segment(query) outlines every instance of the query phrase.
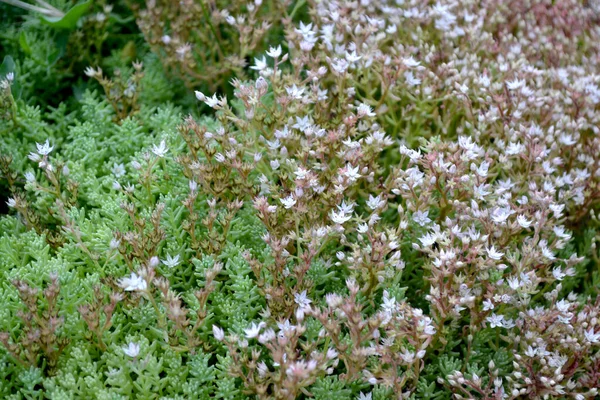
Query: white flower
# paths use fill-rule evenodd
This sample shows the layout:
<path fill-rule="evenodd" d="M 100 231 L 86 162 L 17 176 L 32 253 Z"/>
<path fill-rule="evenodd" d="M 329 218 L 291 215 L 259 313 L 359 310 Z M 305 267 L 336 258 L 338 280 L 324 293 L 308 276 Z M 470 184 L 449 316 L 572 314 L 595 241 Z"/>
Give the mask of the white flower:
<path fill-rule="evenodd" d="M 224 333 L 223 329 L 222 329 L 216 325 L 213 325 L 212 328 L 213 334 L 216 340 L 221 341 L 224 339 Z"/>
<path fill-rule="evenodd" d="M 94 77 L 96 75 L 96 71 L 93 67 L 89 66 L 84 70 L 85 75 L 87 75 L 89 77 Z"/>
<path fill-rule="evenodd" d="M 277 48 L 271 47 L 270 48 L 266 53 L 269 57 L 275 58 L 279 57 L 282 53 L 282 48 L 280 44 Z"/>
<path fill-rule="evenodd" d="M 572 135 L 570 134 L 562 133 L 559 138 L 559 142 L 567 146 L 571 146 L 578 142 L 577 141 L 573 139 Z"/>
<path fill-rule="evenodd" d="M 493 211 L 491 215 L 492 220 L 496 223 L 499 224 L 503 223 L 507 220 L 510 215 L 514 213 L 510 208 L 496 207 Z"/>
<path fill-rule="evenodd" d="M 396 308 L 396 301 L 395 297 L 389 297 L 389 295 L 386 290 L 385 292 L 384 290 L 383 297 L 383 303 L 381 306 L 382 310 L 383 308 L 384 313 L 391 315 L 394 311 Z"/>
<path fill-rule="evenodd" d="M 251 69 L 260 71 L 265 70 L 268 66 L 265 58 L 264 55 L 261 59 L 257 58 L 254 58 L 255 65 L 250 67 Z M 204 101 L 204 99 L 200 99 L 198 100 Z"/>
<path fill-rule="evenodd" d="M 411 86 L 416 86 L 421 84 L 421 79 L 415 77 L 412 71 L 406 71 L 404 74 L 404 76 L 408 85 Z"/>
<path fill-rule="evenodd" d="M 274 339 L 275 339 L 276 335 L 274 331 L 274 330 L 269 328 L 263 333 L 258 336 L 258 341 L 263 344 L 267 343 Z"/>
<path fill-rule="evenodd" d="M 475 163 L 471 164 L 471 170 L 481 177 L 487 177 L 490 164 L 489 162 L 485 161 L 484 162 L 483 161 L 479 167 L 478 167 L 474 164 Z"/>
<path fill-rule="evenodd" d="M 329 348 L 326 354 L 326 357 L 331 360 L 337 357 L 338 356 L 338 352 L 334 349 L 333 348 Z"/>
<path fill-rule="evenodd" d="M 561 269 L 560 267 L 555 267 L 552 271 L 554 278 L 560 281 L 563 280 L 566 275 Z"/>
<path fill-rule="evenodd" d="M 281 143 L 277 137 L 274 141 L 271 141 L 267 140 L 266 143 L 268 147 L 272 150 L 274 150 L 278 149 L 281 145 Z"/>
<path fill-rule="evenodd" d="M 385 201 L 381 199 L 379 195 L 375 197 L 373 197 L 370 193 L 369 198 L 367 202 L 367 206 L 373 210 L 383 206 L 385 203 Z"/>
<path fill-rule="evenodd" d="M 347 164 L 346 167 L 345 176 L 348 177 L 351 181 L 355 181 L 362 176 L 358 173 L 359 169 L 359 166 L 353 167 L 349 164 Z"/>
<path fill-rule="evenodd" d="M 544 257 L 551 261 L 555 259 L 556 258 L 553 252 L 548 248 L 546 240 L 540 240 L 539 245 L 540 248 Z"/>
<path fill-rule="evenodd" d="M 525 81 L 523 80 L 516 79 L 512 81 L 507 81 L 506 84 L 509 90 L 515 90 L 520 88 L 525 85 Z"/>
<path fill-rule="evenodd" d="M 165 156 L 168 151 L 168 149 L 164 140 L 162 140 L 159 145 L 160 146 L 153 145 L 152 147 L 152 151 L 156 156 L 161 158 Z"/>
<path fill-rule="evenodd" d="M 132 272 L 130 277 L 122 278 L 119 282 L 119 286 L 123 288 L 126 291 L 145 291 L 147 287 L 147 283 L 146 283 L 145 279 Z"/>
<path fill-rule="evenodd" d="M 43 145 L 38 143 L 36 143 L 37 151 L 38 149 L 38 154 L 43 155 L 43 156 L 47 155 L 53 150 L 53 146 L 50 146 L 49 140 L 46 140 L 44 144 Z"/>
<path fill-rule="evenodd" d="M 492 246 L 486 249 L 488 255 L 491 259 L 496 260 L 500 260 L 504 253 L 502 253 L 496 250 L 494 245 L 492 245 Z"/>
<path fill-rule="evenodd" d="M 517 221 L 520 226 L 524 228 L 528 228 L 534 222 L 531 220 L 527 220 L 527 219 L 524 215 L 520 215 L 518 216 L 517 217 Z"/>
<path fill-rule="evenodd" d="M 361 392 L 360 392 L 358 397 L 357 400 L 372 400 L 372 392 L 365 394 Z"/>
<path fill-rule="evenodd" d="M 36 178 L 33 172 L 26 172 L 25 174 L 25 178 L 28 183 L 32 183 L 36 181 Z"/>
<path fill-rule="evenodd" d="M 286 209 L 290 209 L 292 207 L 296 204 L 296 199 L 291 195 L 288 196 L 288 197 L 281 199 L 280 200 L 280 201 Z"/>
<path fill-rule="evenodd" d="M 256 338 L 259 334 L 261 329 L 266 325 L 264 322 L 259 322 L 261 323 L 257 324 L 253 322 L 250 327 L 244 330 L 245 332 L 246 338 L 250 339 L 252 338 Z"/>
<path fill-rule="evenodd" d="M 563 204 L 550 204 L 549 207 L 553 212 L 555 217 L 558 218 L 560 218 L 561 217 L 564 210 L 565 205 Z"/>
<path fill-rule="evenodd" d="M 346 60 L 350 63 L 354 63 L 360 60 L 363 57 L 357 55 L 356 50 L 355 50 L 350 53 L 351 52 L 346 52 L 346 57 L 345 55 Z"/>
<path fill-rule="evenodd" d="M 307 170 L 301 167 L 298 167 L 298 168 L 294 173 L 298 179 L 302 180 L 306 178 L 309 173 L 309 170 Z"/>
<path fill-rule="evenodd" d="M 521 283 L 517 277 L 511 277 L 507 278 L 507 283 L 508 283 L 510 288 L 515 291 L 519 289 L 521 285 Z"/>
<path fill-rule="evenodd" d="M 403 58 L 403 60 L 402 60 L 404 65 L 410 68 L 414 68 L 419 66 L 420 64 L 420 62 L 416 61 L 413 56 L 411 56 L 407 58 Z"/>
<path fill-rule="evenodd" d="M 111 172 L 116 176 L 114 177 L 119 178 L 125 175 L 126 171 L 125 170 L 124 164 L 121 163 L 121 164 L 114 163 Z"/>
<path fill-rule="evenodd" d="M 337 206 L 338 210 L 346 214 L 352 213 L 355 203 L 351 202 L 352 203 L 348 203 L 344 200 L 341 204 Z"/>
<path fill-rule="evenodd" d="M 305 290 L 300 293 L 295 293 L 294 296 L 294 300 L 295 302 L 300 308 L 305 309 L 309 309 L 310 307 L 311 301 L 307 296 L 307 291 Z"/>
<path fill-rule="evenodd" d="M 6 203 L 9 207 L 13 208 L 16 207 L 17 203 L 15 199 L 13 198 L 9 198 L 7 202 Z"/>
<path fill-rule="evenodd" d="M 486 319 L 490 324 L 490 328 L 503 327 L 503 324 L 504 316 L 500 315 L 497 315 L 493 313 L 488 317 Z"/>
<path fill-rule="evenodd" d="M 161 260 L 162 263 L 169 268 L 172 268 L 178 265 L 179 265 L 180 261 L 180 257 L 181 256 L 177 255 L 174 257 L 173 257 L 169 254 L 167 254 L 167 256 L 165 260 Z"/>
<path fill-rule="evenodd" d="M 569 239 L 571 238 L 571 234 L 565 232 L 565 230 L 564 226 L 554 226 L 553 229 L 554 233 L 559 237 L 563 239 Z"/>
<path fill-rule="evenodd" d="M 360 118 L 367 116 L 372 117 L 376 115 L 373 111 L 372 113 L 372 108 L 368 105 L 364 103 L 362 103 L 358 106 L 357 111 L 357 116 Z"/>
<path fill-rule="evenodd" d="M 512 143 L 512 142 L 507 146 L 506 150 L 506 154 L 509 155 L 517 155 L 525 151 L 525 146 L 519 143 Z"/>
<path fill-rule="evenodd" d="M 431 222 L 431 220 L 428 216 L 429 210 L 422 212 L 421 211 L 417 211 L 413 214 L 412 218 L 415 222 L 421 226 L 424 226 Z"/>
<path fill-rule="evenodd" d="M 428 247 L 432 245 L 437 241 L 437 237 L 435 234 L 431 233 L 427 233 L 426 235 L 418 239 L 420 240 L 423 246 Z"/>
<path fill-rule="evenodd" d="M 190 52 L 191 50 L 191 44 L 187 43 L 184 44 L 180 46 L 176 49 L 176 53 L 178 57 L 178 59 L 182 60 L 185 58 L 186 54 Z"/>
<path fill-rule="evenodd" d="M 516 326 L 515 325 L 514 321 L 511 319 L 504 319 L 502 324 L 504 328 L 509 329 L 511 329 Z"/>
<path fill-rule="evenodd" d="M 305 90 L 305 88 L 298 88 L 296 84 L 293 85 L 293 86 L 285 88 L 287 93 L 291 98 L 296 99 L 301 99 L 303 94 Z"/>
<path fill-rule="evenodd" d="M 217 98 L 216 93 L 211 97 L 205 97 L 205 101 L 204 99 L 205 104 L 212 108 L 214 108 L 219 104 L 219 100 Z"/>
<path fill-rule="evenodd" d="M 330 217 L 333 222 L 340 225 L 346 222 L 351 219 L 352 215 L 346 215 L 343 211 L 337 212 L 333 210 L 330 213 Z"/>
<path fill-rule="evenodd" d="M 204 101 L 206 100 L 206 96 L 201 92 L 199 91 L 195 91 L 195 94 L 196 98 L 200 101 Z"/>
<path fill-rule="evenodd" d="M 137 343 L 131 342 L 127 346 L 123 346 L 122 349 L 125 354 L 130 357 L 134 358 L 138 356 L 140 351 L 140 347 Z"/>
<path fill-rule="evenodd" d="M 110 247 L 110 249 L 114 250 L 119 248 L 121 241 L 115 238 L 112 238 L 109 245 Z"/>
<path fill-rule="evenodd" d="M 592 326 L 589 330 L 585 331 L 584 332 L 585 338 L 591 343 L 595 343 L 599 342 L 600 338 L 600 331 L 597 333 L 594 332 L 594 328 Z"/>
<path fill-rule="evenodd" d="M 474 194 L 477 199 L 483 199 L 492 192 L 488 191 L 488 190 L 490 186 L 489 184 L 482 184 L 480 185 L 475 185 L 474 190 Z"/>
<path fill-rule="evenodd" d="M 341 75 L 348 69 L 349 65 L 349 64 L 345 59 L 341 59 L 335 58 L 334 60 L 330 62 L 331 66 L 333 70 L 336 74 Z"/>
<path fill-rule="evenodd" d="M 488 299 L 487 299 L 483 301 L 483 309 L 484 311 L 493 310 L 495 307 L 492 301 Z"/>

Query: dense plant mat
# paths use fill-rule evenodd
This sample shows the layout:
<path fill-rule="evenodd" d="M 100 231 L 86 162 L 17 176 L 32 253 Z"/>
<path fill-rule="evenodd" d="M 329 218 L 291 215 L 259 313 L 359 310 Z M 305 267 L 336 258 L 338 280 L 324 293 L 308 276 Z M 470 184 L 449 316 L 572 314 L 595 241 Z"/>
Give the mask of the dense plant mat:
<path fill-rule="evenodd" d="M 597 399 L 600 382 L 600 222 L 600 2 L 577 0 L 441 1 L 403 0 L 318 1 L 158 0 L 138 1 L 0 0 L 0 397 L 4 399 L 236 399 Z"/>

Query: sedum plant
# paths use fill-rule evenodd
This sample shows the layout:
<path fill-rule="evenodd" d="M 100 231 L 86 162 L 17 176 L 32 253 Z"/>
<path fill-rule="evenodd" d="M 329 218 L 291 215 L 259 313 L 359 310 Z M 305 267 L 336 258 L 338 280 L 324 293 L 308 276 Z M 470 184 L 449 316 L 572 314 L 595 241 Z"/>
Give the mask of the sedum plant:
<path fill-rule="evenodd" d="M 6 208 L 0 218 L 0 392 L 5 398 L 282 399 L 594 399 L 600 386 L 599 266 L 600 142 L 598 127 L 598 7 L 594 2 L 537 0 L 514 2 L 444 0 L 439 2 L 399 1 L 255 3 L 184 2 L 131 5 L 150 54 L 127 70 L 130 60 L 109 60 L 110 74 L 93 61 L 80 78 L 101 84 L 56 108 L 39 108 L 33 99 L 13 95 L 22 81 L 20 57 L 1 74 L 0 175 Z M 184 90 L 198 101 L 192 105 L 180 96 Z"/>

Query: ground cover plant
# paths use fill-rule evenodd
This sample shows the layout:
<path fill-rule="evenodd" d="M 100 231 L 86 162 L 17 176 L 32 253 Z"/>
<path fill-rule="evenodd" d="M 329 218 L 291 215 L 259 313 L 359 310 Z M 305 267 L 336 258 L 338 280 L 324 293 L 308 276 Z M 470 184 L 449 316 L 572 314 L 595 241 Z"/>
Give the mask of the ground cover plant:
<path fill-rule="evenodd" d="M 8 399 L 521 399 L 593 399 L 600 396 L 600 249 L 600 2 L 577 0 L 438 0 L 132 1 L 0 1 L 0 397 Z"/>

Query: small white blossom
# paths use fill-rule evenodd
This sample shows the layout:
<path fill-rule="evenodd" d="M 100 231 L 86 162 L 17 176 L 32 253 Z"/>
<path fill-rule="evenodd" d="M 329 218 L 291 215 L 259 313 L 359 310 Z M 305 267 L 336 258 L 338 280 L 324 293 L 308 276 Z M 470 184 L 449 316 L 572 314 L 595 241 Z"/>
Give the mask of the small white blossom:
<path fill-rule="evenodd" d="M 294 300 L 297 305 L 302 309 L 306 309 L 310 308 L 310 305 L 312 301 L 307 297 L 307 291 L 305 290 L 300 293 L 295 293 L 294 296 Z"/>
<path fill-rule="evenodd" d="M 282 48 L 279 44 L 277 48 L 271 47 L 270 47 L 269 51 L 266 52 L 267 55 L 272 58 L 276 58 L 280 56 L 282 53 Z"/>
<path fill-rule="evenodd" d="M 360 392 L 358 398 L 357 396 L 357 400 L 372 400 L 372 392 L 365 394 L 362 392 Z"/>
<path fill-rule="evenodd" d="M 428 216 L 429 211 L 427 210 L 423 212 L 419 211 L 414 212 L 412 218 L 415 222 L 421 226 L 424 226 L 431 222 L 431 220 Z"/>
<path fill-rule="evenodd" d="M 134 358 L 138 356 L 140 351 L 140 347 L 137 343 L 131 342 L 127 346 L 123 346 L 122 349 L 125 354 L 130 357 Z"/>
<path fill-rule="evenodd" d="M 289 209 L 295 205 L 296 203 L 296 199 L 291 195 L 290 195 L 287 197 L 279 200 L 283 204 L 284 208 Z"/>
<path fill-rule="evenodd" d="M 259 322 L 261 323 L 257 324 L 253 322 L 250 327 L 244 330 L 246 338 L 250 339 L 255 338 L 259 335 L 261 329 L 266 325 L 264 322 Z"/>
<path fill-rule="evenodd" d="M 410 86 L 416 86 L 421 84 L 421 79 L 415 77 L 412 71 L 406 71 L 404 74 L 405 80 L 406 78 L 406 83 Z"/>
<path fill-rule="evenodd" d="M 584 331 L 585 338 L 591 343 L 598 343 L 600 340 L 600 331 L 597 333 L 596 334 L 593 327 L 586 331 Z"/>
<path fill-rule="evenodd" d="M 216 340 L 221 341 L 224 339 L 224 333 L 223 329 L 222 329 L 216 325 L 213 325 L 212 328 L 213 336 L 214 336 Z"/>
<path fill-rule="evenodd" d="M 44 144 L 35 143 L 38 151 L 38 154 L 43 156 L 47 155 L 52 151 L 54 147 L 52 146 L 50 146 L 49 140 L 46 140 Z"/>
<path fill-rule="evenodd" d="M 488 299 L 487 299 L 483 301 L 483 309 L 484 311 L 493 310 L 495 307 L 492 301 Z"/>
<path fill-rule="evenodd" d="M 33 172 L 28 171 L 28 172 L 25 173 L 25 178 L 28 183 L 32 183 L 36 181 L 36 178 Z"/>
<path fill-rule="evenodd" d="M 353 167 L 349 164 L 347 164 L 345 174 L 346 178 L 347 176 L 351 181 L 355 181 L 362 176 L 358 173 L 359 170 L 359 166 Z"/>
<path fill-rule="evenodd" d="M 374 210 L 381 207 L 385 204 L 385 200 L 382 200 L 380 195 L 379 197 L 379 195 L 375 197 L 374 198 L 372 194 L 369 195 L 369 200 L 367 201 L 367 205 L 370 209 Z"/>
<path fill-rule="evenodd" d="M 508 217 L 515 212 L 510 209 L 511 208 L 496 207 L 492 212 L 491 217 L 494 222 L 498 224 L 504 223 L 508 218 Z"/>
<path fill-rule="evenodd" d="M 285 88 L 287 93 L 291 98 L 296 99 L 301 99 L 304 93 L 305 89 L 306 88 L 298 88 L 296 84 L 293 85 L 293 86 Z"/>
<path fill-rule="evenodd" d="M 174 257 L 173 257 L 169 254 L 167 254 L 166 259 L 160 261 L 169 268 L 172 268 L 180 264 L 180 257 L 181 256 L 177 255 Z"/>
<path fill-rule="evenodd" d="M 147 284 L 144 278 L 132 272 L 130 277 L 122 278 L 119 282 L 119 286 L 123 288 L 126 291 L 145 291 L 147 288 Z"/>
<path fill-rule="evenodd" d="M 526 228 L 530 227 L 533 222 L 532 220 L 527 220 L 527 219 L 524 215 L 521 215 L 517 216 L 517 221 L 520 226 L 524 228 Z"/>
<path fill-rule="evenodd" d="M 490 325 L 490 328 L 503 327 L 503 324 L 504 316 L 500 315 L 497 315 L 493 313 L 488 317 L 487 316 L 486 321 L 488 321 Z"/>
<path fill-rule="evenodd" d="M 333 222 L 337 224 L 341 225 L 350 220 L 352 216 L 350 215 L 346 215 L 343 211 L 337 212 L 333 210 L 330 213 L 330 217 Z"/>
<path fill-rule="evenodd" d="M 506 84 L 509 90 L 516 90 L 520 88 L 525 85 L 525 81 L 523 80 L 516 79 L 512 81 L 507 81 Z"/>
<path fill-rule="evenodd" d="M 415 58 L 411 56 L 407 58 L 403 58 L 403 64 L 409 68 L 414 68 L 419 66 L 420 64 L 421 63 L 417 61 L 414 59 Z"/>
<path fill-rule="evenodd" d="M 488 255 L 491 259 L 496 260 L 500 260 L 504 254 L 496 250 L 494 246 L 492 244 L 492 246 L 486 249 Z"/>
<path fill-rule="evenodd" d="M 120 163 L 121 164 L 115 163 L 114 163 L 111 171 L 116 178 L 119 178 L 125 175 L 125 173 L 126 173 L 124 164 Z"/>
<path fill-rule="evenodd" d="M 364 103 L 362 103 L 358 106 L 357 111 L 357 115 L 359 118 L 366 117 L 364 116 L 372 117 L 376 115 L 372 110 L 372 108 L 368 105 Z"/>
<path fill-rule="evenodd" d="M 152 147 L 152 151 L 156 156 L 161 158 L 165 156 L 168 151 L 168 149 L 164 140 L 162 140 L 158 146 L 154 145 Z"/>

